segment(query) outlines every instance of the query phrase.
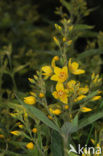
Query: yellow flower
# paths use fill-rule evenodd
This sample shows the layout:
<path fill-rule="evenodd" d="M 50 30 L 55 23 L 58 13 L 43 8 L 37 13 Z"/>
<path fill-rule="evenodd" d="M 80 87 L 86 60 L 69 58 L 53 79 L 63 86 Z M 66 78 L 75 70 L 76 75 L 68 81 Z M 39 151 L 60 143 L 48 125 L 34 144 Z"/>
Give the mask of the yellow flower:
<path fill-rule="evenodd" d="M 24 126 L 24 125 L 19 122 L 15 124 L 17 125 L 17 126 L 22 129 Z"/>
<path fill-rule="evenodd" d="M 52 68 L 56 67 L 55 66 L 55 62 L 59 60 L 59 57 L 58 56 L 54 56 L 51 63 Z"/>
<path fill-rule="evenodd" d="M 92 101 L 96 101 L 100 99 L 102 97 L 100 96 L 95 96 L 90 100 Z"/>
<path fill-rule="evenodd" d="M 95 79 L 95 73 L 92 73 L 91 78 L 92 80 Z"/>
<path fill-rule="evenodd" d="M 54 36 L 53 39 L 58 47 L 60 44 L 58 39 Z"/>
<path fill-rule="evenodd" d="M 85 72 L 85 70 L 79 69 L 77 68 L 79 68 L 79 64 L 77 62 L 73 62 L 72 64 L 71 59 L 70 57 L 68 64 L 69 68 L 69 69 L 72 74 L 77 75 L 84 74 Z"/>
<path fill-rule="evenodd" d="M 89 90 L 88 86 L 83 87 L 85 88 L 79 88 L 79 94 L 87 94 Z"/>
<path fill-rule="evenodd" d="M 33 133 L 37 133 L 37 128 L 33 128 L 32 131 Z"/>
<path fill-rule="evenodd" d="M 62 30 L 62 27 L 60 25 L 56 24 L 55 23 L 55 28 L 60 31 Z"/>
<path fill-rule="evenodd" d="M 41 69 L 44 73 L 41 74 L 44 75 L 44 79 L 46 79 L 52 75 L 52 70 L 51 66 L 43 66 Z"/>
<path fill-rule="evenodd" d="M 64 106 L 65 109 L 69 109 L 69 107 L 67 104 L 65 105 Z"/>
<path fill-rule="evenodd" d="M 48 115 L 48 118 L 51 120 L 53 120 L 52 116 Z"/>
<path fill-rule="evenodd" d="M 56 92 L 55 90 L 52 94 L 56 100 L 57 99 L 58 99 L 62 102 L 66 104 L 68 103 L 67 90 L 65 89 L 64 88 L 63 84 L 59 82 L 58 82 L 56 86 Z"/>
<path fill-rule="evenodd" d="M 83 107 L 81 108 L 81 112 L 89 112 L 93 110 L 91 108 Z"/>
<path fill-rule="evenodd" d="M 78 96 L 74 101 L 77 102 L 85 98 L 87 96 L 83 95 Z"/>
<path fill-rule="evenodd" d="M 22 133 L 19 131 L 11 131 L 10 133 L 14 135 L 18 136 Z"/>
<path fill-rule="evenodd" d="M 68 70 L 66 66 L 65 66 L 62 68 L 60 68 L 55 66 L 54 69 L 54 73 L 55 73 L 51 78 L 51 80 L 61 82 L 65 82 L 63 81 L 67 80 L 68 76 Z"/>
<path fill-rule="evenodd" d="M 55 110 L 51 108 L 48 110 L 53 114 L 57 115 L 61 114 L 61 110 L 59 109 L 55 109 Z"/>
<path fill-rule="evenodd" d="M 43 98 L 45 95 L 42 93 L 40 93 L 39 96 L 41 98 Z"/>
<path fill-rule="evenodd" d="M 20 125 L 17 126 L 22 129 L 24 127 L 21 123 Z"/>
<path fill-rule="evenodd" d="M 26 148 L 31 150 L 32 149 L 34 148 L 34 144 L 31 142 L 27 144 L 26 147 Z"/>
<path fill-rule="evenodd" d="M 101 94 L 103 92 L 100 90 L 99 89 L 98 94 Z"/>
<path fill-rule="evenodd" d="M 72 40 L 70 40 L 67 42 L 67 43 L 69 47 L 72 43 Z"/>
<path fill-rule="evenodd" d="M 73 92 L 74 92 L 75 84 L 76 86 L 76 81 L 75 80 L 71 80 L 67 83 L 67 87 L 68 91 Z"/>
<path fill-rule="evenodd" d="M 91 76 L 91 78 L 94 84 L 99 83 L 102 81 L 102 78 L 99 77 L 99 74 L 96 75 L 94 72 Z"/>
<path fill-rule="evenodd" d="M 53 114 L 57 115 L 61 114 L 61 110 L 59 109 L 55 109 L 53 113 Z"/>
<path fill-rule="evenodd" d="M 51 76 L 53 72 L 52 68 L 56 67 L 55 66 L 55 62 L 59 60 L 59 57 L 58 56 L 54 56 L 51 63 L 51 66 L 44 66 L 40 69 L 43 71 L 42 75 L 44 75 L 44 79 L 46 79 Z"/>
<path fill-rule="evenodd" d="M 63 38 L 63 42 L 66 42 L 67 40 L 64 36 Z"/>
<path fill-rule="evenodd" d="M 30 78 L 27 79 L 31 82 L 29 83 L 35 83 L 34 79 Z"/>
<path fill-rule="evenodd" d="M 30 95 L 35 96 L 37 95 L 35 93 L 31 91 L 30 94 Z"/>
<path fill-rule="evenodd" d="M 34 96 L 27 96 L 29 97 L 25 97 L 24 100 L 25 103 L 28 104 L 32 105 L 36 103 L 36 100 Z"/>

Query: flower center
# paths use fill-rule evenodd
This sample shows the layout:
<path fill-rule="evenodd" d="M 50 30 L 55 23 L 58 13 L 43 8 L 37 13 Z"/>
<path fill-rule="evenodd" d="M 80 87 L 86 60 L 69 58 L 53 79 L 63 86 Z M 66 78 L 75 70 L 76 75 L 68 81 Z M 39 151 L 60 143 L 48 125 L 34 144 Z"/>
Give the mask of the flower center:
<path fill-rule="evenodd" d="M 65 76 L 65 72 L 61 72 L 59 76 L 59 78 L 63 79 L 64 77 L 65 79 L 66 74 Z"/>
<path fill-rule="evenodd" d="M 63 96 L 64 94 L 65 93 L 61 90 L 59 90 L 58 93 L 59 96 Z"/>

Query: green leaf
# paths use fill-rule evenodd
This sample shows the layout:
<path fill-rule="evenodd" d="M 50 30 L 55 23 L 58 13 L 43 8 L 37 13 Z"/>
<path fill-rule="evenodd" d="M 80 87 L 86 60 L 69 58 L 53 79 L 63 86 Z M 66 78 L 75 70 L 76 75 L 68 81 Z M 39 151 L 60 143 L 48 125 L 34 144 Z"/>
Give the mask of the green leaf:
<path fill-rule="evenodd" d="M 78 55 L 78 59 L 82 59 L 86 57 L 95 55 L 99 55 L 103 53 L 103 49 L 90 49 L 92 50 L 87 50 Z"/>
<path fill-rule="evenodd" d="M 91 31 L 90 29 L 88 30 L 84 29 L 86 30 L 79 33 L 78 34 L 79 37 L 87 38 L 90 37 L 97 37 L 98 33 L 96 32 Z"/>
<path fill-rule="evenodd" d="M 85 24 L 75 24 L 74 27 L 73 31 L 74 30 L 79 30 L 92 29 L 94 28 L 94 26 L 90 26 Z"/>
<path fill-rule="evenodd" d="M 59 51 L 55 50 L 49 51 L 44 50 L 46 51 L 42 50 L 37 50 L 39 51 L 36 51 L 38 55 L 43 54 L 52 56 L 59 55 L 60 55 Z"/>
<path fill-rule="evenodd" d="M 54 131 L 52 131 L 51 138 L 51 147 L 52 155 L 55 156 L 64 156 L 64 155 L 63 152 L 64 154 L 63 149 L 63 143 L 62 138 L 59 134 L 58 132 Z"/>
<path fill-rule="evenodd" d="M 71 3 L 64 1 L 66 0 L 61 0 L 62 5 L 70 12 L 71 12 L 72 8 L 72 7 Z"/>
<path fill-rule="evenodd" d="M 93 113 L 95 114 L 91 115 L 88 117 L 81 119 L 78 127 L 78 130 L 85 127 L 90 124 L 94 122 L 103 117 L 103 112 L 99 112 L 97 113 Z"/>
<path fill-rule="evenodd" d="M 78 115 L 76 115 L 73 120 L 72 123 L 75 127 L 78 127 Z"/>
<path fill-rule="evenodd" d="M 37 118 L 45 124 L 51 128 L 59 132 L 60 132 L 60 130 L 52 121 L 47 118 L 49 117 L 46 117 L 46 115 L 38 109 L 37 108 L 26 104 L 17 97 L 18 101 L 19 99 L 20 104 L 22 104 L 26 109 L 28 113 L 31 117 L 33 119 L 35 119 L 35 116 Z"/>
<path fill-rule="evenodd" d="M 14 152 L 8 150 L 4 153 L 7 154 L 9 156 L 19 156 L 21 155 Z"/>
<path fill-rule="evenodd" d="M 18 71 L 22 70 L 30 64 L 28 62 L 27 64 L 18 66 L 16 69 L 15 67 L 13 73 L 20 72 Z"/>

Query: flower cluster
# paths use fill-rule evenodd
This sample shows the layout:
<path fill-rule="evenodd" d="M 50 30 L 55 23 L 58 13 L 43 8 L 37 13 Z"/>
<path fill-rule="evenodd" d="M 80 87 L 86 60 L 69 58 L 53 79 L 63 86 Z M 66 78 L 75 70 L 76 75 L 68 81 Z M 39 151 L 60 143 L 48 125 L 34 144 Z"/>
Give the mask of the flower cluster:
<path fill-rule="evenodd" d="M 53 119 L 52 118 L 51 114 L 59 115 L 60 114 L 64 111 L 62 110 L 67 110 L 72 109 L 74 103 L 77 103 L 81 101 L 86 99 L 89 93 L 91 92 L 90 89 L 89 85 L 85 85 L 76 80 L 77 76 L 78 75 L 85 74 L 85 70 L 79 68 L 79 64 L 70 58 L 66 65 L 65 65 L 62 67 L 60 67 L 56 65 L 56 61 L 58 61 L 61 59 L 57 56 L 54 56 L 52 60 L 51 65 L 47 66 L 47 65 L 42 67 L 40 73 L 38 73 L 38 76 L 34 75 L 34 79 L 29 78 L 29 81 L 32 83 L 39 84 L 40 91 L 34 93 L 32 92 L 30 93 L 31 95 L 27 97 L 24 98 L 24 103 L 32 105 L 38 103 L 38 102 L 43 104 L 44 101 L 46 101 L 46 106 L 47 104 L 50 115 L 49 113 L 48 117 L 49 119 Z M 54 86 L 52 87 L 51 85 L 52 91 L 52 98 L 56 100 L 56 103 L 54 104 L 48 104 L 46 100 L 45 93 L 46 95 L 46 89 L 44 85 L 46 82 L 47 78 L 48 79 L 52 82 L 56 82 Z M 87 112 L 92 111 L 92 108 L 88 108 L 85 103 L 79 105 L 80 108 L 78 109 L 82 112 Z M 89 100 L 92 102 L 100 99 L 102 97 L 99 95 L 101 92 L 102 91 L 98 91 L 97 95 L 92 97 Z M 92 74 L 92 82 L 93 84 L 95 80 L 97 83 L 98 77 Z M 99 79 L 99 83 L 101 80 L 102 79 Z M 42 100 L 42 101 L 40 100 L 41 98 Z"/>

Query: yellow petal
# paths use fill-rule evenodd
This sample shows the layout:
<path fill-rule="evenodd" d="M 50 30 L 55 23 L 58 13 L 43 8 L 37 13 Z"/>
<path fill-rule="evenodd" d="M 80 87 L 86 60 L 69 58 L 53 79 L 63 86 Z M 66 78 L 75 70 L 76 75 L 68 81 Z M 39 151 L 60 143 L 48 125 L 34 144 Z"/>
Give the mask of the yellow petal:
<path fill-rule="evenodd" d="M 67 83 L 67 87 L 70 88 L 74 88 L 74 87 L 76 83 L 76 81 L 75 80 L 71 80 Z"/>
<path fill-rule="evenodd" d="M 51 108 L 49 108 L 50 113 L 54 114 L 52 113 L 55 111 Z"/>
<path fill-rule="evenodd" d="M 53 117 L 50 115 L 48 115 L 48 118 L 51 120 L 53 120 Z"/>
<path fill-rule="evenodd" d="M 79 65 L 77 62 L 73 62 L 72 65 L 72 70 L 74 70 L 74 71 L 78 69 Z"/>
<path fill-rule="evenodd" d="M 78 70 L 79 64 L 76 62 L 71 63 L 71 58 L 70 58 L 68 63 L 69 69 L 72 74 L 77 75 L 85 73 L 85 70 L 79 69 Z"/>
<path fill-rule="evenodd" d="M 91 108 L 83 107 L 81 108 L 81 112 L 89 112 L 93 110 Z"/>
<path fill-rule="evenodd" d="M 41 74 L 45 75 L 45 79 L 49 77 L 50 75 L 51 77 L 52 72 L 52 68 L 49 66 L 43 66 L 41 69 L 44 73 Z"/>
<path fill-rule="evenodd" d="M 64 91 L 64 87 L 63 83 L 59 82 L 58 82 L 56 86 L 56 90 L 59 91 L 60 90 Z"/>
<path fill-rule="evenodd" d="M 98 94 L 101 94 L 103 92 L 100 90 L 99 89 Z"/>
<path fill-rule="evenodd" d="M 83 95 L 78 96 L 74 101 L 77 102 L 85 98 L 87 96 Z"/>
<path fill-rule="evenodd" d="M 79 94 L 87 94 L 89 90 L 88 86 L 83 87 L 85 88 L 79 88 Z"/>
<path fill-rule="evenodd" d="M 65 109 L 69 109 L 69 107 L 67 103 L 64 107 Z"/>
<path fill-rule="evenodd" d="M 33 128 L 32 131 L 33 133 L 37 133 L 37 128 Z"/>
<path fill-rule="evenodd" d="M 34 148 L 34 144 L 31 142 L 27 144 L 26 147 L 28 149 L 32 150 Z"/>
<path fill-rule="evenodd" d="M 92 101 L 96 101 L 100 99 L 102 97 L 100 96 L 95 96 L 90 100 Z"/>
<path fill-rule="evenodd" d="M 91 77 L 92 81 L 95 77 L 95 73 L 92 73 Z"/>
<path fill-rule="evenodd" d="M 57 98 L 58 100 L 58 95 L 56 91 L 55 90 L 52 94 L 56 100 Z"/>
<path fill-rule="evenodd" d="M 85 70 L 79 69 L 77 71 L 76 69 L 73 73 L 74 75 L 78 75 L 86 73 L 85 72 Z"/>
<path fill-rule="evenodd" d="M 64 66 L 62 69 L 62 73 L 63 71 L 66 75 L 67 77 L 68 75 L 68 70 L 67 66 Z"/>
<path fill-rule="evenodd" d="M 22 133 L 19 131 L 11 131 L 10 133 L 14 135 L 18 136 Z"/>
<path fill-rule="evenodd" d="M 57 75 L 53 75 L 53 77 L 52 75 L 50 79 L 54 81 L 58 81 L 59 79 Z"/>
<path fill-rule="evenodd" d="M 66 95 L 64 97 L 63 95 L 60 99 L 60 101 L 61 101 L 66 104 L 68 104 L 68 99 Z"/>
<path fill-rule="evenodd" d="M 77 69 L 79 66 L 80 65 L 76 62 L 71 63 L 73 62 L 71 62 L 71 58 L 70 58 L 68 63 L 69 69 L 71 72 L 76 71 L 74 70 L 78 70 Z"/>
<path fill-rule="evenodd" d="M 52 60 L 51 65 L 54 69 L 55 66 L 55 62 L 59 60 L 59 57 L 58 56 L 54 56 Z"/>
<path fill-rule="evenodd" d="M 29 97 L 25 97 L 24 100 L 25 103 L 28 104 L 32 105 L 36 103 L 36 98 L 33 96 L 27 96 Z"/>
<path fill-rule="evenodd" d="M 61 70 L 61 68 L 55 66 L 54 69 L 54 73 L 58 75 L 60 74 Z"/>
<path fill-rule="evenodd" d="M 59 109 L 55 109 L 53 112 L 53 114 L 57 115 L 61 114 L 61 110 Z"/>

